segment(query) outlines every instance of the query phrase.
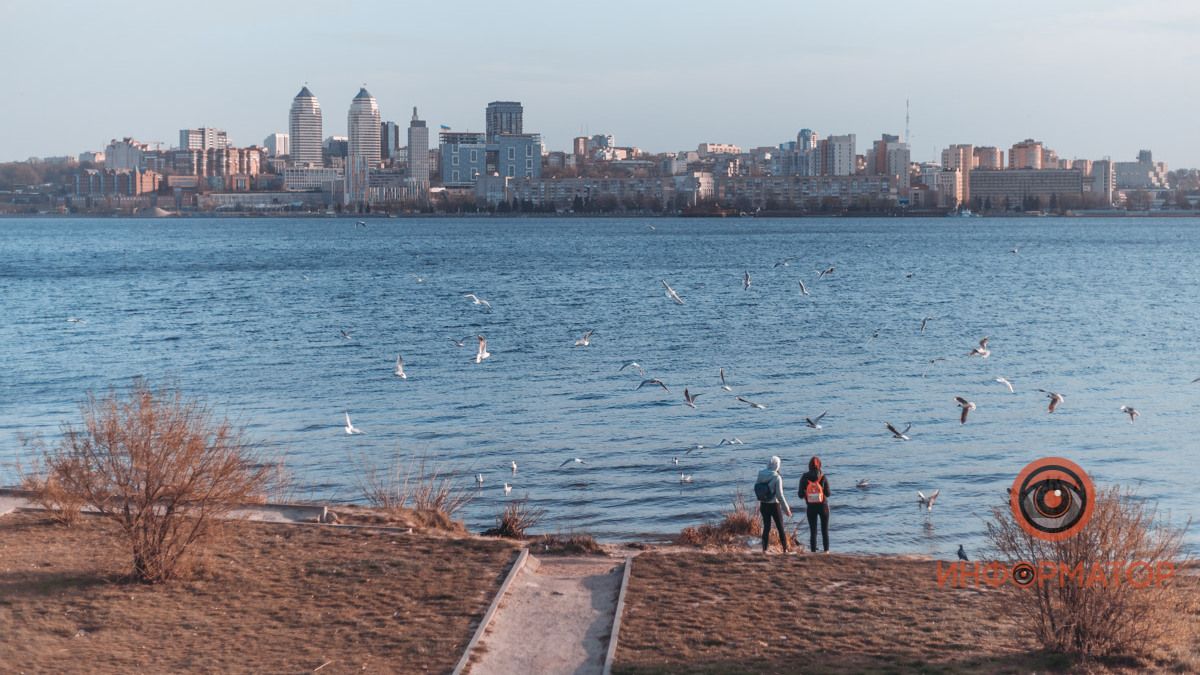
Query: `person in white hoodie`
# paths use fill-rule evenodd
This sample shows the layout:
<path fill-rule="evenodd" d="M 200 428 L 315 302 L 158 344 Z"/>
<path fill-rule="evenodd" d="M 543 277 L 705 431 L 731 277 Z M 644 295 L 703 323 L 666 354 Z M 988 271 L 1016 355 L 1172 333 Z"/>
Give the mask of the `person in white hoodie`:
<path fill-rule="evenodd" d="M 762 546 L 764 554 L 768 551 L 771 523 L 775 524 L 784 553 L 789 553 L 788 541 L 783 524 L 783 515 L 792 516 L 792 511 L 786 500 L 783 487 L 783 481 L 779 472 L 781 461 L 778 456 L 772 456 L 768 463 L 768 468 L 759 472 L 755 483 L 755 493 L 759 500 L 762 519 Z"/>

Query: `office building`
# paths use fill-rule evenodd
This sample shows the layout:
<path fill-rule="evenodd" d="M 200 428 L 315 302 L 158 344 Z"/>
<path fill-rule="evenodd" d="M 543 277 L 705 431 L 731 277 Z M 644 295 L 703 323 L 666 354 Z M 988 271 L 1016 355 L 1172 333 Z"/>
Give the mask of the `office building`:
<path fill-rule="evenodd" d="M 226 148 L 230 146 L 227 135 L 224 130 L 203 127 L 195 129 L 182 129 L 179 133 L 179 144 L 178 149 L 185 150 L 207 150 L 215 148 Z"/>
<path fill-rule="evenodd" d="M 474 185 L 478 177 L 485 174 L 487 158 L 487 142 L 485 133 L 443 131 L 440 135 L 440 166 L 443 185 L 447 187 L 469 187 Z"/>
<path fill-rule="evenodd" d="M 819 140 L 815 149 L 817 174 L 824 176 L 846 176 L 855 174 L 857 169 L 856 140 L 855 134 L 832 136 Z"/>
<path fill-rule="evenodd" d="M 488 174 L 495 173 L 502 177 L 537 178 L 541 176 L 541 140 L 539 134 L 498 134 L 488 145 Z"/>
<path fill-rule="evenodd" d="M 289 129 L 291 164 L 296 166 L 323 167 L 322 144 L 323 130 L 321 109 L 317 99 L 306 86 L 294 97 L 289 116 Z"/>
<path fill-rule="evenodd" d="M 970 176 L 975 164 L 975 147 L 970 144 L 954 144 L 943 150 L 941 154 L 941 165 L 944 170 L 957 170 L 962 174 L 959 181 L 960 186 L 957 192 L 957 201 L 961 204 L 969 204 L 971 196 L 970 191 Z M 942 193 L 939 189 L 939 206 L 949 208 L 956 208 L 957 204 L 948 206 L 944 202 Z"/>
<path fill-rule="evenodd" d="M 429 131 L 425 121 L 419 118 L 417 109 L 414 105 L 412 117 L 407 134 L 407 145 L 408 167 L 406 187 L 410 198 L 423 199 L 429 189 L 430 177 L 429 140 Z"/>
<path fill-rule="evenodd" d="M 908 144 L 900 141 L 897 135 L 883 134 L 880 140 L 874 141 L 867 160 L 866 173 L 870 175 L 883 176 L 891 176 L 897 179 L 900 197 L 907 197 L 910 187 L 909 167 L 910 163 L 910 150 Z"/>
<path fill-rule="evenodd" d="M 1036 141 L 1032 139 L 1027 139 L 1012 146 L 1009 153 L 1009 169 L 1042 169 L 1045 156 L 1045 149 L 1040 141 Z"/>
<path fill-rule="evenodd" d="M 1066 203 L 1081 203 L 1083 190 L 1083 173 L 1075 169 L 1010 169 L 1003 171 L 973 171 L 970 175 L 970 193 L 974 204 L 988 210 L 1038 210 Z"/>
<path fill-rule="evenodd" d="M 1115 162 L 1115 180 L 1117 189 L 1161 189 L 1168 187 L 1167 176 L 1167 164 L 1159 162 L 1154 162 L 1151 150 L 1140 150 L 1136 162 Z"/>
<path fill-rule="evenodd" d="M 380 161 L 385 164 L 396 160 L 397 153 L 402 146 L 401 145 L 399 126 L 395 122 L 387 121 L 380 124 Z"/>
<path fill-rule="evenodd" d="M 290 155 L 290 138 L 289 134 L 283 133 L 273 133 L 265 138 L 263 142 L 264 146 L 267 150 L 269 157 L 280 157 Z"/>
<path fill-rule="evenodd" d="M 381 123 L 380 114 L 376 100 L 365 88 L 361 88 L 349 107 L 347 122 L 348 138 L 346 169 L 346 178 L 347 184 L 345 198 L 347 204 L 363 205 L 369 202 L 369 187 L 370 173 L 379 168 L 381 149 Z"/>
<path fill-rule="evenodd" d="M 486 106 L 486 137 L 488 141 L 500 134 L 523 134 L 523 107 L 520 102 L 510 101 L 493 101 Z"/>
<path fill-rule="evenodd" d="M 975 147 L 973 152 L 974 158 L 972 169 L 987 170 L 1001 170 L 1005 168 L 1004 159 L 1004 153 L 1001 149 L 990 146 L 985 146 L 981 147 Z"/>
<path fill-rule="evenodd" d="M 113 170 L 140 170 L 146 168 L 145 156 L 150 151 L 148 145 L 127 137 L 120 140 L 112 140 L 105 150 L 105 168 Z"/>

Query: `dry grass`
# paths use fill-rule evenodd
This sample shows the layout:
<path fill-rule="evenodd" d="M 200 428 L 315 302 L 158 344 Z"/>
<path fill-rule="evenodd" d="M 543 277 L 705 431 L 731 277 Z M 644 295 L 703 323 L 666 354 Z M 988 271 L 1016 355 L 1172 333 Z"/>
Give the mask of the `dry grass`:
<path fill-rule="evenodd" d="M 1081 585 L 1068 579 L 1066 583 L 1036 583 L 1030 589 L 1007 587 L 1009 604 L 1016 610 L 1033 638 L 1047 650 L 1084 658 L 1108 656 L 1153 657 L 1179 643 L 1194 629 L 1199 606 L 1187 587 L 1175 583 L 1151 584 L 1141 589 L 1129 583 Z M 997 506 L 988 525 L 989 538 L 1000 554 L 1000 559 L 1012 564 L 1022 561 L 1055 563 L 1060 569 L 1103 570 L 1137 561 L 1183 563 L 1183 540 L 1186 528 L 1173 528 L 1157 520 L 1155 510 L 1129 493 L 1116 486 L 1097 494 L 1092 518 L 1078 534 L 1057 543 L 1036 539 L 1017 525 L 1009 505 Z"/>
<path fill-rule="evenodd" d="M 1002 593 L 986 588 L 938 588 L 935 562 L 896 558 L 801 554 L 793 556 L 680 551 L 642 554 L 634 560 L 613 673 L 974 672 L 978 673 L 1047 671 L 1074 667 L 1067 657 L 1041 652 L 1014 618 L 1002 611 Z M 1190 642 L 1177 644 L 1178 653 L 1153 661 L 1092 663 L 1089 667 L 1096 672 L 1137 672 L 1145 668 L 1189 672 L 1200 657 L 1200 617 L 1191 616 L 1197 630 Z M 1200 581 L 1194 575 L 1186 580 L 1190 592 L 1200 596 Z"/>
<path fill-rule="evenodd" d="M 552 555 L 607 555 L 607 553 L 592 535 L 581 533 L 572 533 L 568 534 L 547 534 L 537 537 L 530 546 L 531 552 Z"/>
<path fill-rule="evenodd" d="M 358 472 L 361 492 L 373 508 L 394 512 L 409 511 L 426 527 L 435 527 L 455 531 L 464 529 L 461 524 L 454 520 L 454 515 L 472 501 L 475 493 L 469 489 L 454 486 L 454 475 L 445 473 L 437 466 L 429 463 L 425 457 L 407 460 L 397 455 L 387 467 L 380 467 L 365 460 L 359 462 Z"/>
<path fill-rule="evenodd" d="M 86 504 L 82 497 L 64 489 L 59 479 L 45 467 L 44 463 L 38 458 L 31 469 L 27 470 L 22 466 L 18 466 L 19 488 L 28 493 L 30 499 L 44 509 L 49 517 L 61 525 L 71 526 L 78 522 L 82 514 L 82 510 Z"/>
<path fill-rule="evenodd" d="M 523 539 L 527 531 L 537 525 L 545 515 L 545 509 L 530 507 L 526 498 L 509 502 L 501 513 L 496 515 L 496 526 L 485 531 L 482 535 L 518 539 Z"/>
<path fill-rule="evenodd" d="M 237 536 L 202 560 L 205 568 L 192 580 L 160 586 L 121 582 L 124 561 L 106 544 L 120 533 L 113 522 L 86 514 L 76 527 L 64 528 L 33 512 L 0 516 L 0 653 L 0 661 L 9 671 L 115 673 L 148 672 L 309 672 L 330 661 L 320 674 L 359 672 L 450 672 L 515 557 L 516 548 L 504 541 L 420 536 L 358 529 L 238 523 Z"/>
<path fill-rule="evenodd" d="M 744 493 L 738 488 L 733 498 L 730 510 L 725 512 L 719 521 L 704 523 L 698 526 L 684 528 L 673 542 L 681 546 L 714 550 L 733 550 L 742 551 L 747 549 L 747 543 L 752 539 L 761 537 L 762 531 L 761 515 L 756 501 L 753 506 L 747 504 Z M 798 545 L 797 525 L 788 534 L 791 547 Z M 770 541 L 770 550 L 783 550 L 776 535 Z"/>

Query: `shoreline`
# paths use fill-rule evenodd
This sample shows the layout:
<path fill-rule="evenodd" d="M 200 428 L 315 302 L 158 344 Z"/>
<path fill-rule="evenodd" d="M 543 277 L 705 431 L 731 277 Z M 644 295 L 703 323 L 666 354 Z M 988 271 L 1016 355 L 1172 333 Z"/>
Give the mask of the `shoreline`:
<path fill-rule="evenodd" d="M 542 219 L 626 219 L 735 220 L 754 219 L 793 220 L 816 219 L 945 219 L 949 221 L 969 223 L 977 219 L 1050 219 L 1106 218 L 1200 218 L 1200 211 L 1114 211 L 1105 211 L 1051 214 L 1025 213 L 992 213 L 961 217 L 942 212 L 864 213 L 804 213 L 784 212 L 738 215 L 641 213 L 637 212 L 613 213 L 542 213 L 538 212 L 524 213 L 377 213 L 257 212 L 195 212 L 171 213 L 167 215 L 114 213 L 110 214 L 82 213 L 0 213 L 0 220 L 13 219 L 45 219 L 49 220 L 88 219 L 104 220 L 117 219 L 171 220 L 206 219 L 346 219 L 350 220 L 427 219 L 500 219 L 511 220 Z"/>

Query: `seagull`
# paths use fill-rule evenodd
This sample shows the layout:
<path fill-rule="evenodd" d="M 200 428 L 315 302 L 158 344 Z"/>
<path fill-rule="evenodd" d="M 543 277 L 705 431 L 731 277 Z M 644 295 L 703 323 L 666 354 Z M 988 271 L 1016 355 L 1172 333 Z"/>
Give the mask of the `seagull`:
<path fill-rule="evenodd" d="M 477 473 L 476 478 L 476 484 L 481 487 L 484 481 L 483 477 L 481 473 Z"/>
<path fill-rule="evenodd" d="M 341 331 L 340 329 L 340 335 L 343 339 L 347 340 L 351 340 L 352 338 L 352 334 L 346 330 L 342 329 Z"/>
<path fill-rule="evenodd" d="M 957 551 L 957 555 L 960 560 L 965 561 L 969 561 L 969 558 L 964 549 L 963 545 L 960 544 Z"/>
<path fill-rule="evenodd" d="M 356 228 L 360 227 L 365 228 L 367 227 L 367 223 L 365 221 L 359 220 L 355 222 L 355 226 Z"/>
<path fill-rule="evenodd" d="M 914 276 L 915 272 L 908 272 L 904 275 L 906 279 L 910 279 Z"/>
<path fill-rule="evenodd" d="M 835 270 L 835 266 L 831 266 L 823 270 L 818 271 L 818 280 L 825 276 L 833 274 Z"/>
<path fill-rule="evenodd" d="M 686 450 L 685 451 L 685 455 L 690 453 L 694 451 L 705 449 L 706 446 L 700 444 L 696 444 Z"/>
<path fill-rule="evenodd" d="M 688 474 L 685 474 L 681 472 L 680 477 L 680 483 L 692 483 L 693 481 L 692 475 Z"/>
<path fill-rule="evenodd" d="M 1014 389 L 1012 383 L 1004 377 L 997 377 L 993 380 L 1006 386 L 1010 392 L 1010 393 L 1014 393 Z"/>
<path fill-rule="evenodd" d="M 827 415 L 827 410 L 818 415 L 815 419 L 806 417 L 805 420 L 806 424 L 809 428 L 816 429 L 821 429 L 822 427 L 820 424 L 821 419 Z"/>
<path fill-rule="evenodd" d="M 1014 246 L 1010 251 L 1011 254 L 1019 254 L 1019 246 Z"/>
<path fill-rule="evenodd" d="M 856 482 L 855 487 L 859 489 L 870 489 L 870 479 L 862 479 Z"/>
<path fill-rule="evenodd" d="M 662 280 L 662 284 L 666 290 L 667 297 L 676 303 L 680 305 L 684 304 L 684 302 L 672 287 L 664 280 Z"/>
<path fill-rule="evenodd" d="M 809 296 L 809 292 L 803 281 L 801 280 L 798 281 L 801 293 L 804 296 Z"/>
<path fill-rule="evenodd" d="M 478 364 L 490 357 L 490 353 L 487 350 L 487 341 L 485 337 L 481 335 L 477 335 L 478 345 L 478 350 L 475 359 L 475 363 Z"/>
<path fill-rule="evenodd" d="M 926 506 L 927 510 L 931 511 L 934 504 L 940 493 L 940 490 L 935 490 L 927 497 L 920 491 L 917 492 L 919 498 L 918 503 Z"/>
<path fill-rule="evenodd" d="M 647 228 L 652 231 L 656 230 L 656 227 L 652 224 L 647 224 Z"/>
<path fill-rule="evenodd" d="M 672 458 L 672 460 L 673 464 L 677 466 L 679 464 L 679 460 L 677 456 L 676 456 Z"/>
<path fill-rule="evenodd" d="M 955 400 L 962 409 L 960 419 L 960 424 L 964 424 L 967 420 L 969 412 L 976 409 L 976 404 L 967 400 L 960 396 L 956 396 Z"/>
<path fill-rule="evenodd" d="M 516 476 L 517 470 L 517 464 L 514 459 L 512 462 L 511 460 L 511 466 L 512 474 Z"/>
<path fill-rule="evenodd" d="M 412 274 L 413 277 L 417 283 L 422 283 L 424 282 L 424 278 L 416 274 Z"/>
<path fill-rule="evenodd" d="M 1129 406 L 1122 405 L 1120 409 L 1123 413 L 1127 414 L 1130 418 L 1130 423 L 1133 424 L 1135 420 L 1140 414 L 1137 410 Z"/>
<path fill-rule="evenodd" d="M 739 438 L 735 437 L 731 439 L 722 438 L 718 444 L 718 447 L 725 445 L 741 445 L 745 443 Z"/>
<path fill-rule="evenodd" d="M 78 317 L 69 317 L 66 321 L 70 323 L 86 323 L 86 320 Z"/>
<path fill-rule="evenodd" d="M 790 265 L 791 258 L 785 258 L 774 263 L 772 268 L 785 267 Z"/>
<path fill-rule="evenodd" d="M 579 347 L 581 346 L 586 347 L 590 345 L 590 337 L 594 331 L 590 329 L 579 338 L 575 341 L 574 346 Z"/>
<path fill-rule="evenodd" d="M 738 396 L 736 400 L 747 404 L 756 409 L 765 409 L 766 405 L 753 402 L 746 399 L 742 397 Z"/>
<path fill-rule="evenodd" d="M 686 406 L 687 405 L 695 410 L 695 400 L 702 394 L 691 395 L 686 387 L 685 388 L 684 393 Z"/>
<path fill-rule="evenodd" d="M 926 377 L 929 370 L 932 366 L 938 362 L 948 360 L 944 357 L 937 357 L 928 361 L 927 367 L 923 373 L 921 377 Z"/>
<path fill-rule="evenodd" d="M 968 356 L 979 356 L 985 359 L 989 357 L 991 353 L 987 346 L 989 338 L 986 336 L 980 340 L 978 346 L 972 349 Z"/>
<path fill-rule="evenodd" d="M 1195 383 L 1200 382 L 1200 377 L 1197 378 L 1191 381 L 1191 383 Z"/>
<path fill-rule="evenodd" d="M 458 347 L 464 347 L 466 340 L 471 336 L 467 336 L 460 340 L 459 339 L 449 338 L 450 341 Z"/>
<path fill-rule="evenodd" d="M 643 367 L 635 361 L 628 361 L 619 368 L 618 372 L 622 371 L 626 368 L 631 367 L 638 371 L 641 376 L 645 376 L 645 371 Z"/>
<path fill-rule="evenodd" d="M 1036 390 L 1046 394 L 1049 400 L 1048 413 L 1053 413 L 1060 404 L 1064 402 L 1064 397 L 1060 394 L 1042 389 L 1038 389 Z"/>
<path fill-rule="evenodd" d="M 462 297 L 471 299 L 474 305 L 483 305 L 490 309 L 492 308 L 490 302 L 485 299 L 479 297 L 472 293 L 466 293 Z"/>
<path fill-rule="evenodd" d="M 346 420 L 345 433 L 348 435 L 363 434 L 364 432 L 353 425 L 350 417 L 348 411 L 345 414 L 345 422 Z"/>
<path fill-rule="evenodd" d="M 505 496 L 508 496 L 511 492 L 512 488 L 511 484 L 507 483 L 504 483 L 504 492 Z"/>
<path fill-rule="evenodd" d="M 580 464 L 582 465 L 587 463 L 583 459 L 579 458 L 574 458 L 566 460 L 560 464 L 559 468 L 565 467 L 572 463 L 576 464 Z"/>
<path fill-rule="evenodd" d="M 935 319 L 935 317 L 924 317 L 921 322 L 920 327 L 920 332 L 924 332 L 926 328 L 928 322 Z"/>
<path fill-rule="evenodd" d="M 656 378 L 651 379 L 643 380 L 635 390 L 639 390 L 643 387 L 647 385 L 656 385 L 661 387 L 668 392 L 670 391 L 666 384 L 660 380 Z"/>
<path fill-rule="evenodd" d="M 404 371 L 404 362 L 401 355 L 398 354 L 396 362 L 395 371 L 395 375 L 402 379 L 407 379 L 407 375 Z"/>
<path fill-rule="evenodd" d="M 728 392 L 732 391 L 731 387 L 728 386 L 725 379 L 723 367 L 719 369 L 719 375 L 721 383 L 721 389 Z"/>
<path fill-rule="evenodd" d="M 743 279 L 743 289 L 746 290 L 751 286 L 751 279 L 750 275 L 748 271 L 745 271 Z"/>
<path fill-rule="evenodd" d="M 907 434 L 913 424 L 909 423 L 903 431 L 900 431 L 889 422 L 885 422 L 885 425 L 888 431 L 897 439 L 906 441 L 911 440 Z"/>

